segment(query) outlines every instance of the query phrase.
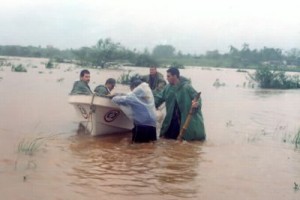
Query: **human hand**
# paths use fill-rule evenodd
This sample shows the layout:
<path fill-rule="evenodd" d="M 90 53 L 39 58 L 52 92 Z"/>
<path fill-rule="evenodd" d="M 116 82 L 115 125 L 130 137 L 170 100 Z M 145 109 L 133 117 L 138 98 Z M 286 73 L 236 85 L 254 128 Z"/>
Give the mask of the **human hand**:
<path fill-rule="evenodd" d="M 193 100 L 192 103 L 192 108 L 198 108 L 199 106 L 199 105 L 198 101 Z"/>
<path fill-rule="evenodd" d="M 180 134 L 177 138 L 177 141 L 182 142 L 183 140 L 182 134 L 181 136 Z"/>

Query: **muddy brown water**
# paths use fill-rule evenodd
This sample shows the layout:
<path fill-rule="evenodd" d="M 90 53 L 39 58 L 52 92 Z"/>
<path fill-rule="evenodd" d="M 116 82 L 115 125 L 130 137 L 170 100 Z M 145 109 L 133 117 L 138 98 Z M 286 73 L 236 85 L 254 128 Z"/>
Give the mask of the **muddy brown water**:
<path fill-rule="evenodd" d="M 80 69 L 70 64 L 59 64 L 56 69 L 44 69 L 46 59 L 18 58 L 10 57 L 9 63 L 16 64 L 22 63 L 29 69 L 27 73 L 11 72 L 10 67 L 2 66 L 0 72 L 0 199 L 12 200 L 19 199 L 23 200 L 110 199 L 221 199 L 230 200 L 234 199 L 277 200 L 287 199 L 292 200 L 300 199 L 300 192 L 294 184 L 300 184 L 300 151 L 291 141 L 300 128 L 300 90 L 266 90 L 249 87 L 245 73 L 239 73 L 232 69 L 211 69 L 202 67 L 182 69 L 181 74 L 191 79 L 195 89 L 202 92 L 203 109 L 207 138 L 205 142 L 178 143 L 170 140 L 159 140 L 153 144 L 130 144 L 130 133 L 101 137 L 92 137 L 78 131 L 78 120 L 73 107 L 68 104 L 67 97 L 74 81 L 78 79 Z M 124 71 L 120 69 L 106 70 L 98 70 L 92 69 L 90 86 L 93 89 L 110 77 L 118 78 Z M 40 138 L 35 144 L 37 148 L 31 156 L 19 150 L 23 141 L 33 141 Z M 217 88 L 212 86 L 217 77 L 227 85 Z M 149 69 L 139 68 L 127 68 L 141 74 L 146 74 Z M 127 86 L 117 85 L 115 92 L 128 90 Z M 159 69 L 164 75 L 166 69 Z"/>

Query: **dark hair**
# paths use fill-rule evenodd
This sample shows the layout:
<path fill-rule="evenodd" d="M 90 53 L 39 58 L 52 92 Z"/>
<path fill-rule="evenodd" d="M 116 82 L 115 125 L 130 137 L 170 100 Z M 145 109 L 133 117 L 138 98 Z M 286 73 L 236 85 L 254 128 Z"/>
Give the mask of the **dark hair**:
<path fill-rule="evenodd" d="M 180 73 L 178 69 L 179 68 L 171 67 L 167 70 L 167 73 L 169 73 L 174 76 L 175 75 L 176 75 L 178 79 L 180 77 Z"/>
<path fill-rule="evenodd" d="M 84 77 L 85 74 L 89 74 L 91 73 L 87 70 L 85 69 L 80 72 L 80 77 Z"/>
<path fill-rule="evenodd" d="M 130 84 L 130 88 L 133 89 L 141 84 L 143 82 L 139 79 L 133 79 Z"/>
<path fill-rule="evenodd" d="M 105 84 L 110 84 L 115 85 L 116 84 L 116 80 L 114 78 L 111 78 L 107 79 Z"/>

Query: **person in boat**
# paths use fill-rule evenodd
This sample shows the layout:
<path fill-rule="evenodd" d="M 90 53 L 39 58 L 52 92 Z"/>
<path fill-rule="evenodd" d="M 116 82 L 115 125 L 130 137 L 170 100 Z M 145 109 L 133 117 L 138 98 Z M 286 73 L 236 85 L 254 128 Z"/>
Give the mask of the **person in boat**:
<path fill-rule="evenodd" d="M 94 90 L 94 91 L 97 96 L 108 96 L 108 97 L 112 96 L 111 92 L 114 88 L 116 84 L 116 80 L 112 78 L 110 78 L 106 80 L 105 85 L 98 85 Z"/>
<path fill-rule="evenodd" d="M 134 127 L 132 131 L 132 142 L 142 143 L 145 142 L 149 142 L 157 140 L 156 129 L 156 113 L 153 94 L 148 84 L 138 79 L 131 81 L 130 88 L 131 92 L 123 96 L 119 95 L 112 98 L 112 102 L 120 106 L 121 108 L 128 117 L 134 121 Z"/>
<path fill-rule="evenodd" d="M 93 93 L 90 88 L 88 84 L 90 80 L 90 72 L 87 70 L 85 69 L 80 72 L 80 80 L 75 82 L 73 85 L 73 87 L 70 93 L 70 95 L 93 95 Z"/>
<path fill-rule="evenodd" d="M 141 80 L 149 84 L 149 86 L 153 92 L 154 94 L 159 92 L 162 91 L 166 84 L 166 82 L 163 75 L 157 71 L 157 67 L 155 66 L 151 66 L 149 69 L 150 74 L 141 77 Z"/>
<path fill-rule="evenodd" d="M 186 78 L 180 75 L 179 69 L 172 67 L 167 70 L 167 79 L 169 83 L 164 89 L 164 90 L 155 96 L 155 103 L 157 108 L 160 105 L 165 101 L 166 109 L 166 115 L 162 125 L 160 133 L 160 137 L 171 139 L 177 139 L 179 134 L 180 130 L 183 126 L 189 113 L 191 106 L 196 109 L 196 113 L 194 113 L 189 125 L 185 133 L 181 139 L 189 141 L 192 140 L 205 140 L 206 136 L 203 119 L 201 108 L 202 105 L 200 97 L 198 101 L 193 100 L 196 95 L 197 95 L 197 91 L 191 86 L 190 81 Z"/>

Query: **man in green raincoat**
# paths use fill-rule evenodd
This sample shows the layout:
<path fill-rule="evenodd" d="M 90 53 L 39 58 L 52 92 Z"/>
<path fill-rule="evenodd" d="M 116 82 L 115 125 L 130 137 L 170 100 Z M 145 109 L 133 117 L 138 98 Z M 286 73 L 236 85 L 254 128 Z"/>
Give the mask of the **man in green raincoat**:
<path fill-rule="evenodd" d="M 161 73 L 157 72 L 157 68 L 154 66 L 153 66 L 149 68 L 150 74 L 148 75 L 142 76 L 141 79 L 144 82 L 148 83 L 153 93 L 154 94 L 159 92 L 162 91 L 166 84 L 166 80 L 165 82 L 163 75 Z"/>
<path fill-rule="evenodd" d="M 70 95 L 93 95 L 93 93 L 90 88 L 88 84 L 90 80 L 90 72 L 87 70 L 82 70 L 80 73 L 80 80 L 75 82 L 73 85 L 73 87 L 70 93 Z"/>
<path fill-rule="evenodd" d="M 105 85 L 98 85 L 94 90 L 95 94 L 98 96 L 107 97 L 112 96 L 111 93 L 111 92 L 114 88 L 116 84 L 116 80 L 112 78 L 110 78 L 106 80 Z"/>
<path fill-rule="evenodd" d="M 155 101 L 156 107 L 160 106 L 164 101 L 166 105 L 166 116 L 161 127 L 160 136 L 169 139 L 177 139 L 179 133 L 185 122 L 189 112 L 191 106 L 197 110 L 193 115 L 191 119 L 190 123 L 185 133 L 181 139 L 189 141 L 192 140 L 205 140 L 206 137 L 201 108 L 201 97 L 198 101 L 194 101 L 194 97 L 197 95 L 197 91 L 192 87 L 189 80 L 181 76 L 177 68 L 172 67 L 167 70 L 167 79 L 169 83 L 164 89 L 163 91 L 155 95 Z"/>

